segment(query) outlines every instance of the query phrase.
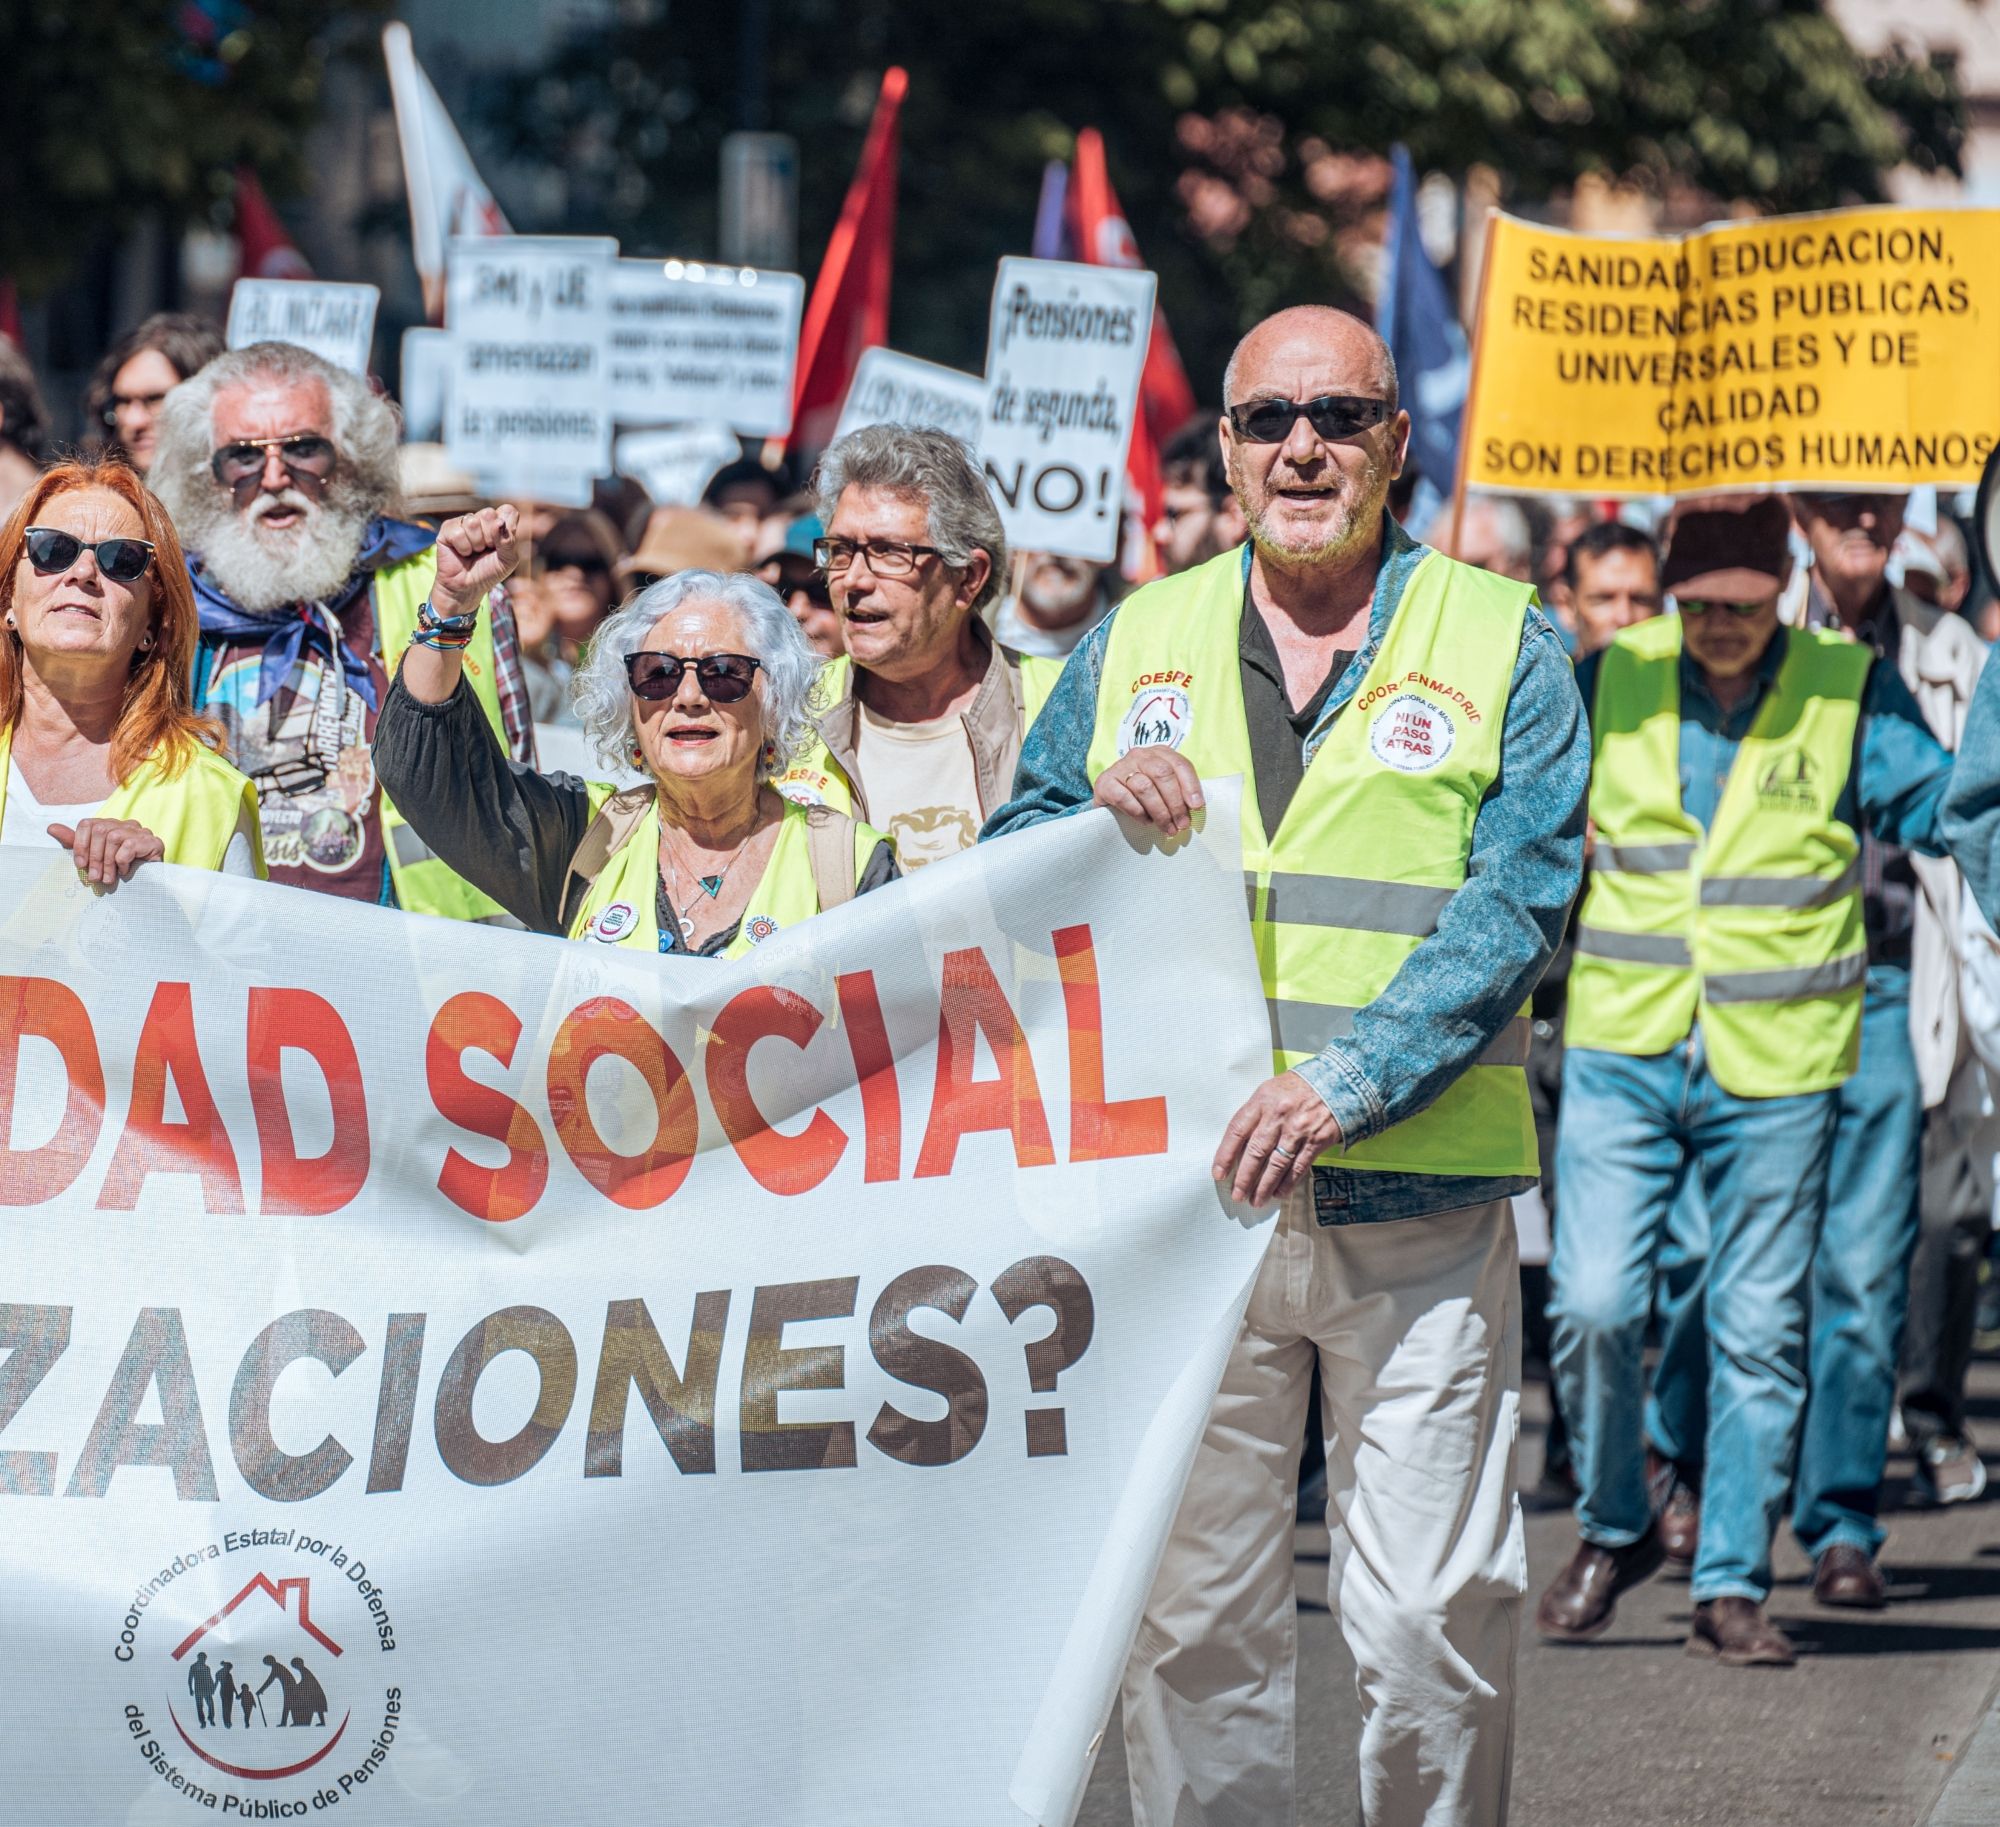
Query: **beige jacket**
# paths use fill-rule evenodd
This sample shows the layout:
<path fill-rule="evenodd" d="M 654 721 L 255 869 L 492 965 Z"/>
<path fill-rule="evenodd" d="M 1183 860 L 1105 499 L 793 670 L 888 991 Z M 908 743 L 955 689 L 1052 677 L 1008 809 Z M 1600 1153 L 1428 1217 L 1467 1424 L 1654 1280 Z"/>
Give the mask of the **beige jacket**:
<path fill-rule="evenodd" d="M 1950 860 L 1911 854 L 1920 892 L 1912 941 L 1911 1036 L 1926 1109 L 1944 1102 L 1957 1068 L 1971 1055 L 1961 1019 L 1959 922 L 1962 908 L 1959 870 Z M 1964 617 L 1937 609 L 1898 589 L 1892 594 L 1899 623 L 1898 668 L 1940 744 L 1956 753 L 1975 683 L 1986 658 L 1987 648 Z"/>

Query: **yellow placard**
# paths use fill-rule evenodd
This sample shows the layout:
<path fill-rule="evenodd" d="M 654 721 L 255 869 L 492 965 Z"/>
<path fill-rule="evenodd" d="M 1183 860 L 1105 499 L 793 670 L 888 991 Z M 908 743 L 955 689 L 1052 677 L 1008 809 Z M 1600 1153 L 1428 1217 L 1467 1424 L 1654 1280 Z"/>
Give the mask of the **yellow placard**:
<path fill-rule="evenodd" d="M 1878 488 L 1974 483 L 2000 435 L 2000 211 L 1869 208 L 1721 225 L 1680 237 L 1590 238 L 1498 215 L 1488 239 L 1476 362 L 1463 432 L 1469 487 L 1599 496 L 1681 494 L 1776 486 Z"/>

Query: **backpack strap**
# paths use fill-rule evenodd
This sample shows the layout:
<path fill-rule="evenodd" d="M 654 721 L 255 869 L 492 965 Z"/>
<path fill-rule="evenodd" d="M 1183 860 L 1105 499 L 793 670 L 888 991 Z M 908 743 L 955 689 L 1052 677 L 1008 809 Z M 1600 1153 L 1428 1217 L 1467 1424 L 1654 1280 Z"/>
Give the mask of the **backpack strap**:
<path fill-rule="evenodd" d="M 656 788 L 650 781 L 620 790 L 604 802 L 574 851 L 569 862 L 560 914 L 562 931 L 567 932 L 577 907 L 614 855 L 628 839 L 653 802 Z"/>
<path fill-rule="evenodd" d="M 806 808 L 808 856 L 821 912 L 853 900 L 856 884 L 854 827 L 858 821 L 834 809 L 822 806 Z"/>

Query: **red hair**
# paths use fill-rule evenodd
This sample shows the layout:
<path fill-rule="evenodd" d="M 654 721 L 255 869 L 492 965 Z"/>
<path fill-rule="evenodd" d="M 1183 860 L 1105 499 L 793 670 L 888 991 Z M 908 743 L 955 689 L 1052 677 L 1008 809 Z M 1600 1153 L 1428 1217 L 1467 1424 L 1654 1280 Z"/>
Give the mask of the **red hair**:
<path fill-rule="evenodd" d="M 169 779 L 185 769 L 194 743 L 219 750 L 222 738 L 217 725 L 192 710 L 191 677 L 198 636 L 198 613 L 180 542 L 165 508 L 127 464 L 116 459 L 60 462 L 44 473 L 0 529 L 0 613 L 12 608 L 17 570 L 23 559 L 26 531 L 57 496 L 91 488 L 115 494 L 134 509 L 155 552 L 149 573 L 154 640 L 149 651 L 135 655 L 112 743 L 112 773 L 121 786 L 138 766 L 152 757 Z M 20 634 L 12 629 L 0 644 L 0 727 L 12 729 L 22 713 L 24 664 Z"/>

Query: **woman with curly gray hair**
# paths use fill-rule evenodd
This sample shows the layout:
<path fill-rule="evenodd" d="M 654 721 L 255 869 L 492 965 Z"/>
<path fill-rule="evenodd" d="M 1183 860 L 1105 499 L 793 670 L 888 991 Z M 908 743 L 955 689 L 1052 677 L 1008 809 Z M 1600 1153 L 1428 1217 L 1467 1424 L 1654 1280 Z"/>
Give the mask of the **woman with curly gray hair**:
<path fill-rule="evenodd" d="M 638 769 L 647 779 L 626 789 L 561 774 L 544 776 L 502 756 L 460 675 L 459 654 L 449 646 L 412 645 L 380 715 L 372 754 L 380 779 L 411 826 L 442 859 L 534 930 L 666 953 L 738 957 L 780 930 L 896 876 L 890 843 L 870 826 L 823 807 L 805 808 L 781 797 L 771 785 L 810 738 L 809 699 L 820 665 L 777 593 L 754 577 L 693 570 L 649 586 L 602 624 L 577 670 L 571 693 L 589 745 L 610 770 Z"/>

